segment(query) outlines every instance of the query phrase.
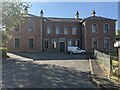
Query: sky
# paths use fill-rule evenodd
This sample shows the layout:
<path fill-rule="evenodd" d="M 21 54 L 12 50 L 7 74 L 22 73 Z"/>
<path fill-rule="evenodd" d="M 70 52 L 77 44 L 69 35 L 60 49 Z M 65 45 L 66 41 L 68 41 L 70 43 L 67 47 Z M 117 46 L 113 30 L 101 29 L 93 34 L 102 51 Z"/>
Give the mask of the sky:
<path fill-rule="evenodd" d="M 53 17 L 68 18 L 74 18 L 76 13 L 76 11 L 78 11 L 80 15 L 79 17 L 82 18 L 86 18 L 90 16 L 93 9 L 94 10 L 96 11 L 96 16 L 101 16 L 114 19 L 118 19 L 118 2 L 31 2 L 32 5 L 29 10 L 29 13 L 32 14 L 39 16 L 40 16 L 40 11 L 43 10 L 45 18 L 46 17 Z M 118 24 L 117 22 L 116 29 L 118 29 Z M 120 30 L 120 27 L 119 28 Z"/>

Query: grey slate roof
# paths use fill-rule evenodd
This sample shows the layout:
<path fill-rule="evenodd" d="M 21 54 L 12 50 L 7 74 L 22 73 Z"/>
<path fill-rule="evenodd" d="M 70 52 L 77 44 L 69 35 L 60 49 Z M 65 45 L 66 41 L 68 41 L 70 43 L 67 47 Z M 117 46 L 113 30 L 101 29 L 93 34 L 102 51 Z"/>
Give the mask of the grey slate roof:
<path fill-rule="evenodd" d="M 25 17 L 35 17 L 40 18 L 40 16 L 38 16 L 30 14 L 26 14 L 22 16 Z"/>
<path fill-rule="evenodd" d="M 116 19 L 106 18 L 107 17 L 96 16 L 92 16 L 84 19 L 82 20 L 109 20 L 116 21 Z"/>
<path fill-rule="evenodd" d="M 81 19 L 71 18 L 63 18 L 49 17 L 43 17 L 44 21 L 48 21 L 59 22 L 82 22 L 86 20 L 107 20 L 118 21 L 115 19 L 113 19 L 99 16 L 91 16 L 83 19 L 79 18 Z M 31 17 L 40 18 L 42 17 L 30 14 L 27 14 L 23 16 L 26 17 Z"/>
<path fill-rule="evenodd" d="M 81 22 L 79 21 L 83 19 L 70 18 L 58 18 L 48 17 L 43 18 L 46 20 L 44 21 L 48 21 L 59 22 Z"/>

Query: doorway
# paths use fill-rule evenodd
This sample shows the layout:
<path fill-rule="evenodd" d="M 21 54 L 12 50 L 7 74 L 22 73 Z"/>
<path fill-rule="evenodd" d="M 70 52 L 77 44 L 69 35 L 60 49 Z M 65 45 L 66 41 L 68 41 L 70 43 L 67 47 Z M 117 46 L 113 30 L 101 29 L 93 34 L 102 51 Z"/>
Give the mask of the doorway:
<path fill-rule="evenodd" d="M 60 42 L 60 52 L 64 52 L 65 50 L 65 42 Z"/>

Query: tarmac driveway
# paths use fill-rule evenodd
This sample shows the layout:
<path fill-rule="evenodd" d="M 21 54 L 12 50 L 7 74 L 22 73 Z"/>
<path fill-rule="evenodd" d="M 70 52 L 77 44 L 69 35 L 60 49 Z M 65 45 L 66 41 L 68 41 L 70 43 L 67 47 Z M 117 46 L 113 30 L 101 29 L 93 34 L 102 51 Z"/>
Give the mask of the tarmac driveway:
<path fill-rule="evenodd" d="M 36 60 L 30 61 L 25 58 L 25 60 L 24 57 L 20 58 L 20 56 L 16 55 L 16 58 L 15 55 L 13 54 L 8 54 L 11 55 L 9 59 L 4 59 L 2 63 L 3 65 L 3 70 L 2 77 L 3 81 L 2 84 L 3 88 L 93 88 L 95 87 L 93 83 L 89 80 L 89 73 L 88 73 L 90 69 L 89 67 L 89 63 L 87 59 L 75 60 Z M 23 58 L 24 60 L 22 61 Z M 15 57 L 15 59 L 13 58 Z"/>
<path fill-rule="evenodd" d="M 65 52 L 46 52 L 32 53 L 33 52 L 29 53 L 31 52 L 28 52 L 24 53 L 14 53 L 17 55 L 24 56 L 22 57 L 30 58 L 34 60 L 73 60 L 77 59 L 75 60 L 85 59 L 89 59 L 89 55 L 85 54 L 86 55 L 80 54 L 72 54 L 72 55 Z"/>

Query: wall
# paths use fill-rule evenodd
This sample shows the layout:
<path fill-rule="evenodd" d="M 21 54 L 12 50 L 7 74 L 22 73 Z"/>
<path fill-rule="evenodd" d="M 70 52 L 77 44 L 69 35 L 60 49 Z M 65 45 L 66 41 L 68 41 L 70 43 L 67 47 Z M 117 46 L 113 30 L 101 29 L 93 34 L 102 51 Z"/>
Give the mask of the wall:
<path fill-rule="evenodd" d="M 40 42 L 41 38 L 41 19 L 39 18 L 26 17 L 24 23 L 20 25 L 20 31 L 13 31 L 15 30 L 11 31 L 10 32 L 12 36 L 12 39 L 8 42 L 8 46 L 6 47 L 8 47 L 8 51 L 11 52 L 26 51 L 41 51 L 42 46 L 41 45 L 41 40 Z M 16 37 L 20 37 L 20 48 L 14 48 L 14 38 Z M 30 32 L 28 29 L 28 22 L 31 21 L 35 24 L 35 28 L 34 32 Z M 28 45 L 28 38 L 30 37 L 34 37 L 34 47 L 33 48 L 29 48 Z"/>
<path fill-rule="evenodd" d="M 98 20 L 100 21 L 96 20 L 88 20 L 84 22 L 85 28 L 84 30 L 85 34 L 84 33 L 85 37 L 84 35 L 85 39 L 85 49 L 89 51 L 96 49 L 102 51 L 110 50 L 114 50 L 115 35 L 115 21 L 106 20 L 108 21 L 102 20 L 104 21 Z M 92 38 L 98 38 L 98 48 L 92 48 Z M 108 48 L 104 48 L 104 38 L 109 38 L 110 40 L 110 47 Z M 103 30 L 103 26 L 105 23 L 109 24 L 109 33 L 107 34 L 105 34 Z M 98 32 L 96 33 L 92 33 L 92 24 L 95 23 L 96 23 L 98 27 L 97 28 Z"/>

